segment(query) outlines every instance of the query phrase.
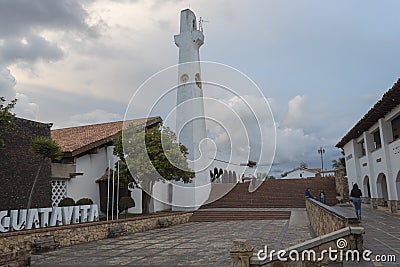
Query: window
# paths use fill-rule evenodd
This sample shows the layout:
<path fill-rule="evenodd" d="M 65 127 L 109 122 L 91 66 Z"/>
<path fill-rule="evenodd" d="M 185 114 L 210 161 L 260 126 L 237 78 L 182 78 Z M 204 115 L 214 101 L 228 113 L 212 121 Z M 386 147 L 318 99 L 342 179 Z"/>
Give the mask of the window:
<path fill-rule="evenodd" d="M 375 148 L 376 149 L 377 149 L 381 148 L 382 144 L 381 143 L 380 133 L 379 128 L 377 131 L 373 133 L 373 137 Z"/>
<path fill-rule="evenodd" d="M 393 139 L 394 140 L 398 139 L 400 136 L 400 115 L 398 116 L 394 119 L 391 122 L 392 129 Z"/>
<path fill-rule="evenodd" d="M 359 143 L 361 147 L 361 156 L 365 156 L 366 155 L 365 144 L 364 140 Z"/>

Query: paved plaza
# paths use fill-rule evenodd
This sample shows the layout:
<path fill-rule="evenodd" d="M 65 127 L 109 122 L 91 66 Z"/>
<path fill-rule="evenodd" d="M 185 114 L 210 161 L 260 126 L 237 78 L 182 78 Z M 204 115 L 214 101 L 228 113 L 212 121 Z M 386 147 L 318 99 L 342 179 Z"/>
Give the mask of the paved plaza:
<path fill-rule="evenodd" d="M 140 233 L 78 245 L 34 256 L 32 266 L 91 266 L 114 265 L 158 265 L 173 266 L 177 265 L 230 266 L 229 248 L 235 238 L 249 238 L 255 246 L 260 248 L 265 244 L 274 246 L 277 242 L 281 232 L 287 221 L 281 220 L 277 221 L 243 221 L 189 223 L 162 229 L 157 229 L 146 232 Z"/>
<path fill-rule="evenodd" d="M 141 266 L 231 266 L 229 252 L 233 239 L 248 239 L 257 251 L 267 245 L 269 249 L 283 249 L 311 238 L 308 218 L 304 209 L 294 209 L 289 220 L 258 220 L 211 222 L 194 222 L 118 237 L 68 247 L 32 256 L 32 266 L 110 266 L 114 265 Z M 363 219 L 360 225 L 365 228 L 364 243 L 365 248 L 370 250 L 376 255 L 396 255 L 397 263 L 374 263 L 375 266 L 400 266 L 400 215 L 380 210 L 374 210 L 365 205 L 363 209 Z M 372 263 L 348 263 L 344 266 L 373 266 Z M 354 212 L 352 207 L 341 207 L 348 212 Z"/>
<path fill-rule="evenodd" d="M 362 220 L 359 226 L 364 227 L 366 233 L 364 235 L 364 247 L 372 251 L 376 255 L 396 255 L 397 263 L 384 263 L 379 266 L 396 266 L 400 267 L 400 213 L 393 214 L 388 212 L 387 210 L 380 209 L 376 210 L 371 208 L 370 205 L 362 204 Z M 349 212 L 355 213 L 354 208 L 352 207 L 343 207 Z"/>
<path fill-rule="evenodd" d="M 311 237 L 306 223 L 295 223 L 306 218 L 305 210 L 294 211 L 291 220 L 257 220 L 214 222 L 195 222 L 178 225 L 167 228 L 157 229 L 135 234 L 72 246 L 41 254 L 32 256 L 32 266 L 78 266 L 139 265 L 176 266 L 180 265 L 203 266 L 231 266 L 229 251 L 234 239 L 242 238 L 250 240 L 256 251 L 267 245 L 270 249 L 275 249 L 300 242 Z"/>

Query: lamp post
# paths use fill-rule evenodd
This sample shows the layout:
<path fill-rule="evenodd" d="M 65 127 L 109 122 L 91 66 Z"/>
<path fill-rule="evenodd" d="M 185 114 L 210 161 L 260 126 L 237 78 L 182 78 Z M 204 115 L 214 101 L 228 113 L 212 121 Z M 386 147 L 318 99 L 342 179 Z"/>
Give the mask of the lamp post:
<path fill-rule="evenodd" d="M 323 170 L 323 155 L 325 152 L 325 151 L 321 146 L 318 150 L 319 155 L 320 153 L 321 159 L 321 163 L 322 167 L 321 168 L 321 172 L 323 172 L 324 168 Z M 322 173 L 321 173 L 323 177 L 324 177 L 323 173 Z"/>

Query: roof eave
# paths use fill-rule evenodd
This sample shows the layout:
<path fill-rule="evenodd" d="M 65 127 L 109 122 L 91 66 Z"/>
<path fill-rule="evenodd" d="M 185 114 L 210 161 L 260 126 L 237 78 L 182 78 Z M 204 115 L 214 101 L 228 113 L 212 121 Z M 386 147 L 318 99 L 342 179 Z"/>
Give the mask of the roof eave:
<path fill-rule="evenodd" d="M 98 147 L 105 145 L 108 143 L 112 142 L 117 138 L 121 131 L 118 132 L 118 133 L 100 140 L 94 142 L 87 145 L 81 147 L 72 151 L 63 151 L 64 155 L 68 155 L 69 157 L 73 157 L 81 155 L 86 153 L 86 152 Z M 146 121 L 146 128 L 147 128 L 162 122 L 162 118 L 158 116 Z M 139 127 L 142 125 L 139 125 L 135 127 Z"/>

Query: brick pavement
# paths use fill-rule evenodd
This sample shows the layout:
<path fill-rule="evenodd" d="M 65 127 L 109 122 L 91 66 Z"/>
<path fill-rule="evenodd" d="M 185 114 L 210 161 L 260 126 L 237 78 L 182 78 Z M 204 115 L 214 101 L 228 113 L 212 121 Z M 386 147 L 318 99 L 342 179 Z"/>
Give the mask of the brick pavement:
<path fill-rule="evenodd" d="M 400 213 L 394 214 L 390 213 L 386 210 L 380 209 L 373 209 L 368 205 L 362 204 L 362 219 L 360 226 L 365 228 L 364 241 L 364 247 L 372 251 L 374 255 L 392 255 L 396 256 L 396 263 L 373 263 L 377 266 L 395 266 L 400 267 Z M 341 207 L 347 211 L 355 213 L 354 208 L 350 206 L 348 207 Z"/>
<path fill-rule="evenodd" d="M 172 227 L 152 230 L 145 232 L 68 247 L 32 256 L 32 266 L 84 266 L 139 265 L 174 266 L 182 265 L 201 266 L 231 266 L 229 250 L 235 238 L 247 238 L 257 250 L 266 245 L 273 248 L 278 242 L 287 220 L 256 221 L 230 221 L 214 223 L 197 222 L 178 225 Z"/>
<path fill-rule="evenodd" d="M 283 249 L 311 238 L 307 218 L 304 209 L 294 209 L 290 220 L 278 220 L 262 221 L 258 220 L 214 222 L 196 222 L 178 225 L 169 228 L 157 229 L 145 232 L 73 246 L 33 256 L 32 261 L 32 266 L 110 266 L 115 265 L 142 266 L 188 266 L 230 266 L 229 250 L 233 240 L 239 238 L 249 239 L 256 252 L 265 245 L 272 249 Z M 372 209 L 366 205 L 362 205 L 363 219 L 360 225 L 365 228 L 364 243 L 365 248 L 370 250 L 376 255 L 396 255 L 397 263 L 374 263 L 375 266 L 400 267 L 400 214 L 391 214 L 386 211 Z M 372 263 L 348 263 L 343 266 L 372 266 Z M 341 207 L 348 212 L 354 212 L 353 207 Z"/>

